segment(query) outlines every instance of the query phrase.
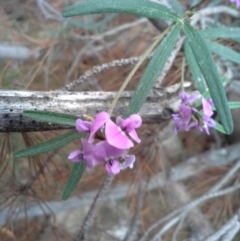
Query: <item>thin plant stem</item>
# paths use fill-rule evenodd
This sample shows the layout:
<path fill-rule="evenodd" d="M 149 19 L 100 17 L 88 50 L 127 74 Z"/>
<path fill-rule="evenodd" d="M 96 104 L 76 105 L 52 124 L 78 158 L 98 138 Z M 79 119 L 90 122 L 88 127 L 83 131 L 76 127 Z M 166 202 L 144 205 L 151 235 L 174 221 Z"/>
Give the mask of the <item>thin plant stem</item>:
<path fill-rule="evenodd" d="M 181 90 L 184 91 L 184 88 L 183 90 L 184 86 L 184 82 L 185 68 L 185 59 L 183 56 L 182 60 L 181 75 Z"/>
<path fill-rule="evenodd" d="M 239 219 L 238 215 L 234 215 L 231 219 L 216 232 L 212 235 L 204 239 L 206 241 L 215 241 L 219 240 L 219 239 L 222 235 L 226 234 L 228 230 L 230 230 L 237 222 L 238 224 L 238 217 Z"/>
<path fill-rule="evenodd" d="M 238 160 L 237 160 L 236 164 L 224 175 L 222 179 L 213 186 L 212 185 L 211 189 L 207 192 L 210 193 L 217 191 L 230 180 L 233 178 L 235 173 L 239 170 L 240 166 L 240 159 Z"/>
<path fill-rule="evenodd" d="M 88 231 L 93 220 L 94 215 L 96 211 L 97 204 L 98 204 L 101 198 L 106 192 L 110 186 L 113 180 L 114 176 L 107 176 L 104 180 L 97 194 L 94 199 L 94 200 L 84 221 L 81 227 L 81 229 L 76 238 L 75 237 L 75 241 L 83 241 L 81 240 L 87 241 L 89 237 L 88 236 Z"/>
<path fill-rule="evenodd" d="M 176 217 L 175 216 L 182 212 L 182 211 L 187 213 L 193 208 L 197 206 L 210 199 L 226 195 L 240 189 L 240 185 L 239 183 L 231 187 L 222 190 L 211 193 L 207 193 L 200 197 L 181 207 L 176 209 L 172 212 L 163 218 L 159 220 L 153 224 L 146 230 L 145 231 L 144 235 L 138 240 L 141 241 L 145 241 L 148 235 L 157 227 L 164 222 L 172 218 L 173 218 L 170 222 L 166 224 L 168 226 L 164 226 L 160 231 L 156 233 L 152 239 L 152 240 L 156 239 L 159 235 L 161 235 L 164 230 L 164 233 L 166 229 L 173 226 L 174 225 L 180 220 L 180 215 Z"/>
<path fill-rule="evenodd" d="M 125 237 L 123 241 L 132 241 L 136 239 L 137 233 L 139 226 L 139 219 L 141 209 L 143 204 L 144 192 L 144 186 L 145 186 L 146 189 L 147 181 L 144 185 L 143 183 L 143 181 L 141 181 L 139 185 L 138 195 L 136 208 L 135 213 L 132 219 L 128 232 Z"/>
<path fill-rule="evenodd" d="M 147 50 L 142 56 L 138 62 L 128 76 L 122 85 L 112 103 L 110 107 L 108 112 L 111 117 L 111 115 L 113 110 L 121 95 L 124 90 L 140 66 L 144 61 L 147 57 L 154 49 L 158 44 L 166 35 L 169 32 L 173 25 L 170 25 L 167 29 L 163 30 L 165 31 L 159 35 L 154 42 Z"/>

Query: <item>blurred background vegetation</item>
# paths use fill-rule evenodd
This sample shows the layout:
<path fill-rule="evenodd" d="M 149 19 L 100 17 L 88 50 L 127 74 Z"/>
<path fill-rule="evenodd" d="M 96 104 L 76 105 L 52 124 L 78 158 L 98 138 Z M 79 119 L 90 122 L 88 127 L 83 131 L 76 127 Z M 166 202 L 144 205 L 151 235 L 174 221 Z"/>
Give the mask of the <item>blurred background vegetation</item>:
<path fill-rule="evenodd" d="M 111 14 L 77 17 L 73 19 L 62 19 L 61 12 L 64 8 L 75 2 L 70 0 L 0 0 L 0 85 L 2 90 L 28 90 L 45 91 L 56 90 L 76 79 L 94 66 L 115 60 L 140 55 L 145 51 L 159 31 L 149 20 L 128 15 Z M 235 160 L 230 161 L 225 165 L 207 165 L 201 170 L 203 163 L 208 163 L 211 150 L 228 147 L 239 141 L 239 131 L 237 127 L 232 136 L 227 138 L 213 131 L 209 136 L 194 130 L 177 136 L 173 135 L 171 126 L 153 124 L 143 126 L 140 131 L 142 142 L 133 150 L 137 157 L 137 162 L 134 169 L 125 171 L 116 177 L 108 197 L 105 198 L 95 217 L 90 240 L 123 240 L 128 231 L 132 216 L 137 213 L 139 224 L 138 235 L 142 234 L 150 224 L 163 217 L 177 206 L 181 206 L 184 202 L 177 192 L 173 193 L 169 185 L 163 186 L 158 177 L 167 177 L 172 168 L 182 164 L 186 165 L 178 184 L 184 186 L 183 196 L 189 200 L 199 197 L 213 186 L 229 169 Z M 19 150 L 57 136 L 65 131 L 50 131 L 52 132 L 20 133 L 0 133 L 0 226 L 0 241 L 73 240 L 89 208 L 94 195 L 105 177 L 105 171 L 100 168 L 85 173 L 69 202 L 61 201 L 61 194 L 70 173 L 72 165 L 68 162 L 67 157 L 70 152 L 79 147 L 80 142 L 76 141 L 61 149 L 49 154 L 27 159 L 13 159 L 13 153 Z M 239 191 L 204 203 L 200 211 L 204 222 L 217 229 L 231 217 L 239 207 Z M 78 87 L 73 91 L 117 91 L 133 66 L 125 66 L 111 69 L 96 76 Z M 180 81 L 183 50 L 180 50 L 162 85 L 169 86 Z M 239 66 L 214 56 L 220 71 L 224 74 L 230 68 L 233 74 L 228 81 L 239 80 L 240 73 Z M 216 23 L 239 27 L 240 20 L 222 13 L 209 16 Z M 177 240 L 186 240 L 192 236 L 193 231 L 187 223 L 180 228 Z M 201 164 L 194 163 L 192 174 L 184 176 L 184 171 L 191 164 L 187 164 L 190 157 L 195 157 Z M 142 73 L 143 65 L 128 86 L 128 90 L 133 90 Z M 231 40 L 218 41 L 240 52 L 240 44 Z M 216 1 L 206 1 L 202 7 L 212 5 L 230 5 L 229 1 Z M 230 186 L 239 181 L 240 177 L 239 172 L 228 182 Z M 179 1 L 185 10 L 192 4 L 191 0 Z M 171 240 L 173 228 L 164 235 L 164 240 Z M 235 91 L 230 97 L 235 100 L 239 99 L 240 92 Z M 190 81 L 191 77 L 186 67 L 185 80 Z M 240 119 L 237 111 L 234 116 L 236 124 Z M 148 181 L 149 186 L 140 184 L 143 179 Z M 171 3 L 177 8 L 176 1 L 164 1 Z M 135 192 L 139 184 L 141 192 Z M 240 235 L 234 239 L 240 240 Z"/>

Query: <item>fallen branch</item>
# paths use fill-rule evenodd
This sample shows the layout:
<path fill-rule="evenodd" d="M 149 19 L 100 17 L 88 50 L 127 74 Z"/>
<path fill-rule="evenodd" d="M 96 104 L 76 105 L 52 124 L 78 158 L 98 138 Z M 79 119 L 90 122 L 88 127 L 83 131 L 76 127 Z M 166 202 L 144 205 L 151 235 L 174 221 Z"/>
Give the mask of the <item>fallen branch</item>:
<path fill-rule="evenodd" d="M 0 91 L 0 132 L 16 132 L 39 131 L 74 128 L 69 126 L 43 122 L 38 122 L 34 120 L 27 118 L 22 115 L 23 111 L 28 110 L 45 110 L 76 115 L 80 117 L 85 114 L 94 116 L 99 112 L 108 109 L 116 94 L 115 92 L 57 92 L 15 91 Z M 158 91 L 158 96 L 150 96 L 142 107 L 139 113 L 142 117 L 144 123 L 157 123 L 166 120 L 166 113 L 167 108 L 175 109 L 179 102 L 178 93 L 179 85 L 175 85 Z M 113 113 L 113 117 L 124 114 L 123 113 L 131 99 L 133 92 L 124 92 L 122 96 L 117 104 Z M 169 119 L 172 115 L 167 115 Z"/>

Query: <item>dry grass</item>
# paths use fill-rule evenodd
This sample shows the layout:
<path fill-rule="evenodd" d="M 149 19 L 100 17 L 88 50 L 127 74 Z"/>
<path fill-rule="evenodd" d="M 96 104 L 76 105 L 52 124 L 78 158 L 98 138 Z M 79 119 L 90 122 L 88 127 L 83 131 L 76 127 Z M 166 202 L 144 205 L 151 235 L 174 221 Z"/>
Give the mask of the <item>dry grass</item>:
<path fill-rule="evenodd" d="M 0 0 L 0 31 L 5 33 L 0 35 L 0 42 L 6 42 L 26 46 L 32 50 L 39 53 L 39 57 L 24 61 L 6 60 L 0 60 L 0 84 L 3 89 L 54 90 L 62 87 L 96 65 L 118 59 L 141 55 L 153 40 L 157 30 L 148 22 L 139 25 L 95 41 L 90 42 L 87 38 L 95 35 L 102 34 L 123 24 L 130 23 L 138 19 L 128 15 L 115 15 L 112 20 L 95 29 L 87 29 L 75 27 L 71 24 L 64 22 L 45 19 L 36 4 L 35 0 L 14 0 L 8 1 Z M 28 159 L 14 159 L 12 154 L 16 151 L 52 138 L 61 134 L 61 132 L 44 133 L 13 133 L 1 134 L 1 160 L 0 175 L 1 181 L 0 188 L 1 196 L 0 200 L 1 212 L 9 207 L 9 219 L 0 230 L 0 240 L 4 241 L 11 240 L 25 241 L 42 240 L 73 240 L 73 235 L 64 227 L 54 222 L 54 218 L 49 216 L 28 219 L 27 215 L 20 221 L 15 221 L 18 210 L 27 210 L 31 203 L 38 203 L 40 207 L 47 209 L 44 203 L 48 201 L 60 200 L 61 193 L 71 171 L 71 166 L 67 160 L 68 153 L 79 146 L 78 140 L 55 152 Z M 114 181 L 114 185 L 128 183 L 137 184 L 144 178 L 149 178 L 160 171 L 164 172 L 168 170 L 162 161 L 162 155 L 159 150 L 156 140 L 158 133 L 164 127 L 159 125 L 144 125 L 140 131 L 142 143 L 133 150 L 137 154 L 138 162 L 134 170 L 128 170 L 118 175 Z M 173 206 L 172 201 L 167 198 L 166 193 L 160 189 L 145 192 L 144 202 L 140 215 L 140 230 L 141 234 L 152 223 L 172 210 Z M 216 228 L 225 222 L 235 211 L 238 207 L 239 193 L 222 197 L 204 204 L 202 211 Z M 169 160 L 170 167 L 192 156 L 201 153 L 214 147 L 215 142 L 213 138 L 194 132 L 181 135 L 182 151 L 181 155 L 171 159 L 171 153 L 166 150 Z M 117 68 L 113 68 L 82 85 L 76 90 L 99 90 L 111 91 L 118 90 L 132 66 Z M 184 183 L 192 197 L 198 197 L 205 192 L 227 172 L 228 167 L 212 167 L 199 175 L 189 179 Z M 84 192 L 97 189 L 105 176 L 104 170 L 100 168 L 89 173 L 85 172 L 80 184 L 74 193 L 78 195 Z M 165 86 L 174 84 L 180 80 L 182 57 L 182 50 L 178 55 L 171 69 L 164 80 Z M 133 214 L 137 203 L 137 196 L 131 194 L 132 186 L 130 186 L 128 195 L 125 201 L 128 211 Z M 85 25 L 96 25 L 98 21 L 106 20 L 107 15 L 100 15 L 95 18 L 94 22 L 88 17 L 81 18 Z M 136 74 L 127 88 L 133 90 L 144 68 L 144 65 Z M 66 1 L 50 1 L 52 7 L 60 11 L 65 7 Z M 189 233 L 184 226 L 179 235 L 179 240 L 188 237 Z M 163 240 L 169 240 L 171 231 Z M 239 44 L 233 47 L 239 50 Z M 80 17 L 74 20 L 79 23 Z M 232 44 L 229 40 L 226 44 Z"/>

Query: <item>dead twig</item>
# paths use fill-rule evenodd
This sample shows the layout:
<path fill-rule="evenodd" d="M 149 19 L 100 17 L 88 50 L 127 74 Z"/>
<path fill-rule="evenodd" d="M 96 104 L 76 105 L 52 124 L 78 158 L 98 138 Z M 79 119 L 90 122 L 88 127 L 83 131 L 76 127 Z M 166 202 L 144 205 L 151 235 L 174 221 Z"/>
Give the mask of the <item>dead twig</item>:
<path fill-rule="evenodd" d="M 233 239 L 228 239 L 234 237 L 236 235 L 236 229 L 238 233 L 238 231 L 240 227 L 239 216 L 240 215 L 235 215 L 225 224 L 216 232 L 212 235 L 208 237 L 201 241 L 218 241 L 224 234 L 224 239 L 221 241 L 230 241 Z M 234 236 L 232 236 L 233 234 Z"/>
<path fill-rule="evenodd" d="M 139 214 L 141 210 L 143 203 L 144 190 L 143 186 L 146 186 L 142 180 L 139 185 L 138 195 L 136 208 L 135 213 L 132 219 L 129 230 L 124 239 L 124 241 L 132 241 L 136 239 L 139 223 Z"/>
<path fill-rule="evenodd" d="M 124 59 L 115 60 L 108 63 L 104 63 L 104 64 L 98 66 L 94 66 L 91 70 L 87 71 L 84 75 L 81 75 L 78 79 L 74 80 L 70 83 L 59 89 L 60 90 L 70 91 L 72 90 L 79 85 L 83 83 L 87 80 L 93 76 L 101 73 L 106 71 L 111 68 L 124 66 L 129 65 L 133 65 L 137 63 L 141 58 L 143 56 L 138 56 L 136 57 L 132 57 Z M 147 60 L 151 58 L 153 55 L 153 53 L 147 57 Z"/>
<path fill-rule="evenodd" d="M 216 166 L 222 166 L 231 164 L 235 160 L 240 158 L 240 143 L 227 147 L 216 150 L 209 151 L 194 157 L 190 158 L 184 162 L 173 167 L 172 167 L 170 171 L 171 175 L 170 181 L 180 181 L 188 179 L 188 178 L 199 174 L 210 167 Z M 60 201 L 45 202 L 48 207 L 54 212 L 58 212 L 64 210 L 72 208 L 79 208 L 88 205 L 92 202 L 98 191 L 94 190 L 92 191 L 83 193 L 80 197 L 73 197 L 64 202 Z M 108 196 L 102 197 L 101 201 L 105 201 L 109 199 L 117 199 L 122 198 L 126 196 L 129 189 L 129 183 L 116 185 L 111 191 Z M 164 187 L 166 184 L 165 173 L 160 172 L 148 179 L 148 190 L 152 190 L 160 187 Z M 32 203 L 31 206 L 27 212 L 29 219 L 40 216 L 44 214 L 37 204 Z M 5 206 L 0 209 L 0 225 L 4 224 L 9 211 Z M 159 225 L 155 223 L 144 232 L 148 235 Z M 20 212 L 16 219 L 20 220 L 25 215 Z M 161 221 L 160 220 L 160 224 L 170 219 L 172 215 Z M 133 188 L 131 193 L 136 193 L 138 188 Z M 46 214 L 52 214 L 49 210 Z M 178 213 L 176 211 L 176 216 Z"/>
<path fill-rule="evenodd" d="M 88 213 L 81 227 L 80 231 L 75 239 L 75 241 L 87 241 L 89 240 L 89 236 L 88 231 L 93 220 L 94 215 L 96 211 L 97 206 L 103 196 L 107 191 L 111 184 L 114 178 L 114 176 L 109 176 L 104 179 L 104 180 L 101 187 L 100 187 L 98 192 L 96 196 L 93 201 Z"/>

